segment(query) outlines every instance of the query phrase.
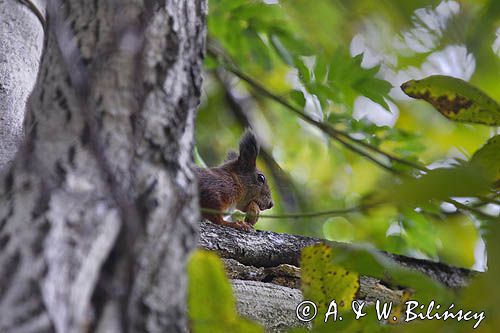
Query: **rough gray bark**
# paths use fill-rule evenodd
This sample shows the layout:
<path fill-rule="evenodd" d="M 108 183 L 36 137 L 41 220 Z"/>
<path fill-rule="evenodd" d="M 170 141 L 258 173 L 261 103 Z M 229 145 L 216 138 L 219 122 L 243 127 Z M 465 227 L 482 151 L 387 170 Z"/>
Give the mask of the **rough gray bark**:
<path fill-rule="evenodd" d="M 202 222 L 199 246 L 205 249 L 216 251 L 223 259 L 229 279 L 231 279 L 240 314 L 261 324 L 270 332 L 283 332 L 290 328 L 299 326 L 303 324 L 295 316 L 295 308 L 303 299 L 300 289 L 300 271 L 299 264 L 300 252 L 304 247 L 325 241 L 320 239 L 287 234 L 280 234 L 266 231 L 244 232 L 231 228 L 219 226 L 208 222 Z M 476 273 L 466 269 L 458 268 L 439 263 L 386 253 L 381 254 L 401 265 L 423 273 L 451 288 L 461 288 L 466 286 L 470 277 Z M 361 276 L 357 299 L 372 302 L 376 301 L 400 303 L 404 292 L 399 286 L 390 288 L 384 281 L 368 276 Z M 351 244 L 328 242 L 338 247 L 349 248 Z"/>
<path fill-rule="evenodd" d="M 285 286 L 268 282 L 262 282 L 249 279 L 232 279 L 231 282 L 233 291 L 236 298 L 236 303 L 238 312 L 245 317 L 258 323 L 265 327 L 266 331 L 275 333 L 280 332 L 286 332 L 295 327 L 309 327 L 306 323 L 299 321 L 296 316 L 296 306 L 305 299 L 299 289 Z M 362 277 L 360 281 L 360 290 L 358 299 L 367 301 L 367 303 L 372 303 L 377 299 L 383 302 L 392 302 L 399 305 L 403 296 L 403 291 L 398 291 L 392 290 L 380 284 L 378 280 L 366 277 Z"/>
<path fill-rule="evenodd" d="M 185 304 L 185 265 L 188 254 L 195 247 L 199 217 L 191 154 L 194 135 L 194 113 L 200 97 L 202 57 L 204 47 L 206 4 L 205 0 L 129 1 L 73 1 L 49 1 L 46 44 L 36 85 L 30 100 L 26 121 L 26 144 L 0 179 L 0 332 L 76 332 L 95 330 L 103 332 L 126 331 L 178 332 L 187 331 Z"/>
<path fill-rule="evenodd" d="M 223 259 L 228 277 L 232 279 L 252 281 L 260 281 L 294 289 L 300 289 L 300 268 L 292 265 L 282 264 L 276 267 L 268 267 L 264 268 L 244 265 L 233 259 Z M 380 280 L 367 276 L 360 276 L 360 286 L 357 295 L 358 299 L 370 302 L 376 301 L 377 299 L 386 302 L 399 302 L 404 292 L 399 288 L 392 289 L 383 284 Z"/>
<path fill-rule="evenodd" d="M 265 231 L 259 231 L 247 233 L 231 228 L 224 228 L 204 221 L 201 225 L 201 234 L 199 242 L 199 246 L 206 249 L 217 251 L 221 257 L 234 259 L 245 265 L 250 265 L 258 267 L 273 267 L 282 264 L 299 265 L 300 252 L 304 247 L 326 241 L 321 239 L 296 235 L 282 234 Z M 467 269 L 459 268 L 428 260 L 418 259 L 382 252 L 380 252 L 400 265 L 414 269 L 425 274 L 451 288 L 460 288 L 466 286 L 469 278 L 474 272 Z M 352 246 L 347 243 L 329 242 L 335 246 L 346 248 Z"/>
<path fill-rule="evenodd" d="M 13 158 L 22 139 L 22 125 L 25 113 L 25 108 L 27 99 L 34 86 L 38 71 L 43 45 L 44 36 L 42 22 L 25 4 L 17 0 L 0 0 L 0 133 L 0 171 Z M 32 2 L 42 8 L 41 0 Z"/>
<path fill-rule="evenodd" d="M 264 326 L 268 332 L 285 332 L 294 327 L 308 326 L 296 319 L 295 312 L 296 307 L 302 300 L 302 295 L 299 290 L 287 287 L 272 284 L 253 281 L 235 279 L 231 280 L 233 291 L 237 301 L 237 308 L 238 312 L 247 318 L 257 322 Z"/>

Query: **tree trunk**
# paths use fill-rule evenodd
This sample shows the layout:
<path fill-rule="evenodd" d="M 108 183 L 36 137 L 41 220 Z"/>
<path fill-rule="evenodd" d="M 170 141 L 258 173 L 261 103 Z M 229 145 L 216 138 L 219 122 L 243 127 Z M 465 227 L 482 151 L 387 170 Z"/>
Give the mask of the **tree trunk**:
<path fill-rule="evenodd" d="M 27 6 L 16 0 L 0 0 L 0 132 L 0 170 L 4 168 L 8 162 L 12 160 L 22 138 L 22 125 L 25 113 L 25 107 L 28 96 L 32 90 L 35 83 L 42 51 L 44 38 L 42 22 Z M 35 5 L 41 1 L 33 1 Z"/>
<path fill-rule="evenodd" d="M 178 332 L 187 330 L 185 299 L 186 288 L 185 265 L 189 253 L 196 245 L 199 216 L 191 154 L 194 135 L 194 117 L 200 94 L 202 59 L 204 45 L 206 5 L 205 0 L 185 1 L 73 1 L 50 1 L 47 11 L 46 44 L 36 85 L 30 99 L 25 122 L 26 141 L 17 157 L 1 176 L 0 185 L 0 332 L 18 331 L 23 332 L 78 332 L 92 330 L 103 332 L 141 331 Z"/>

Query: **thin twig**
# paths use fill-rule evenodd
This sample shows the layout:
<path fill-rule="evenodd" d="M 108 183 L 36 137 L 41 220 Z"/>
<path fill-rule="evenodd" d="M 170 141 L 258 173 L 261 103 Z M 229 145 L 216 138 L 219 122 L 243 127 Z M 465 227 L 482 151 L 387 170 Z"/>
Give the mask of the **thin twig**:
<path fill-rule="evenodd" d="M 239 70 L 236 66 L 226 63 L 225 68 L 236 76 L 250 85 L 265 96 L 284 106 L 305 121 L 319 128 L 324 132 L 347 148 L 369 159 L 390 172 L 397 172 L 396 170 L 386 165 L 382 167 L 382 163 L 364 152 L 343 140 L 339 137 L 342 137 L 384 156 L 390 160 L 423 171 L 428 171 L 425 167 L 416 163 L 400 158 L 382 150 L 381 149 L 366 142 L 365 141 L 354 138 L 347 133 L 337 129 L 325 123 L 313 119 L 298 108 L 290 103 L 284 98 L 273 93 L 261 84 L 246 74 Z M 208 52 L 214 56 L 220 55 L 224 58 L 227 59 L 226 55 L 222 55 L 209 44 L 208 48 Z"/>
<path fill-rule="evenodd" d="M 498 217 L 492 216 L 481 211 L 481 210 L 471 206 L 463 204 L 453 199 L 444 200 L 458 208 L 457 209 L 461 210 L 465 210 L 489 220 L 499 220 L 500 218 L 500 217 Z"/>
<path fill-rule="evenodd" d="M 249 212 L 245 213 L 245 215 L 252 217 L 266 218 L 271 219 L 296 219 L 308 217 L 314 217 L 344 215 L 357 212 L 362 212 L 375 207 L 376 206 L 381 205 L 381 203 L 373 204 L 361 205 L 343 209 L 333 210 L 319 211 L 306 213 L 284 214 L 257 214 Z M 206 208 L 201 208 L 201 212 L 216 215 L 234 215 L 234 212 L 227 212 Z"/>
<path fill-rule="evenodd" d="M 272 93 L 260 84 L 242 72 L 235 68 L 229 67 L 228 70 L 249 84 L 255 89 L 264 95 L 284 106 L 293 112 L 303 120 L 319 128 L 330 137 L 343 145 L 350 150 L 366 158 L 390 172 L 398 174 L 400 172 L 387 165 L 377 159 L 366 152 L 356 147 L 340 137 L 338 130 L 326 124 L 313 119 L 304 113 L 284 99 L 283 98 Z M 345 137 L 350 139 L 355 140 L 346 134 Z"/>
<path fill-rule="evenodd" d="M 225 68 L 239 78 L 244 81 L 261 94 L 280 104 L 306 122 L 315 126 L 321 130 L 330 137 L 343 145 L 350 150 L 362 156 L 391 173 L 406 176 L 391 166 L 380 161 L 368 153 L 348 142 L 347 140 L 360 145 L 387 158 L 392 162 L 396 162 L 413 168 L 422 171 L 427 172 L 430 170 L 424 166 L 417 163 L 411 162 L 393 155 L 378 148 L 364 141 L 352 137 L 347 133 L 337 129 L 326 123 L 317 121 L 306 114 L 301 110 L 287 101 L 286 99 L 273 93 L 257 81 L 238 69 L 233 63 L 226 53 L 216 49 L 215 45 L 210 40 L 207 47 L 208 53 L 216 57 L 223 57 Z M 495 219 L 495 218 L 473 207 L 463 204 L 451 199 L 445 201 L 452 204 L 462 210 L 467 210 L 475 214 L 488 219 Z"/>
<path fill-rule="evenodd" d="M 477 198 L 481 201 L 477 203 L 480 205 L 484 205 L 489 204 L 500 205 L 500 200 L 495 200 L 495 197 L 490 197 L 492 198 L 485 196 L 478 196 Z"/>

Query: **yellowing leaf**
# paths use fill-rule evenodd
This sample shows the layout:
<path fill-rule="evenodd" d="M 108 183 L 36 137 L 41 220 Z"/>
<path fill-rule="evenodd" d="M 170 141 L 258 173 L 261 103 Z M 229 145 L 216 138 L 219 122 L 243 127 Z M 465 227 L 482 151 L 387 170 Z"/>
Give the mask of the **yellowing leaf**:
<path fill-rule="evenodd" d="M 398 304 L 393 308 L 389 317 L 388 323 L 390 324 L 394 324 L 403 323 L 404 321 L 405 315 L 405 311 L 406 307 L 405 302 L 411 300 L 412 292 L 409 290 L 405 290 L 402 297 L 401 302 Z"/>
<path fill-rule="evenodd" d="M 236 312 L 235 301 L 230 284 L 227 279 L 222 262 L 214 253 L 208 251 L 198 250 L 192 256 L 189 262 L 188 269 L 189 282 L 188 293 L 188 309 L 190 321 L 191 332 L 196 333 L 228 332 L 249 333 L 259 333 L 264 331 L 260 326 L 240 317 Z"/>
<path fill-rule="evenodd" d="M 339 312 L 350 309 L 352 302 L 359 287 L 359 277 L 357 273 L 345 269 L 332 263 L 332 248 L 324 244 L 319 244 L 307 247 L 302 250 L 301 259 L 301 287 L 305 299 L 314 301 L 318 308 L 318 314 L 322 315 L 326 313 L 329 304 L 333 299 L 337 303 Z M 321 316 L 317 316 L 318 320 L 322 320 Z"/>
<path fill-rule="evenodd" d="M 476 87 L 463 80 L 451 77 L 439 75 L 435 75 L 419 80 L 411 80 L 402 84 L 401 88 L 408 96 L 419 99 L 423 99 L 433 105 L 441 114 L 450 119 L 456 121 L 479 123 L 494 126 L 500 126 L 500 107 L 498 103 Z"/>

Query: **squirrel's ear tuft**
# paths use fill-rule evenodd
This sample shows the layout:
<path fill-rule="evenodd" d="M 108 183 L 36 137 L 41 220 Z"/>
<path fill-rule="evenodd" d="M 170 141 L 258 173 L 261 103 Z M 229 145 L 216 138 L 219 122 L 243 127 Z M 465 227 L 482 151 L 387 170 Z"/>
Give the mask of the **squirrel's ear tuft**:
<path fill-rule="evenodd" d="M 224 162 L 227 162 L 238 158 L 239 155 L 238 152 L 234 151 L 235 150 L 230 150 L 227 154 L 225 159 Z"/>
<path fill-rule="evenodd" d="M 239 155 L 238 162 L 243 170 L 250 170 L 255 169 L 256 165 L 256 159 L 259 153 L 259 146 L 256 140 L 255 136 L 251 130 L 247 130 L 240 141 L 240 145 L 239 146 L 240 150 Z"/>

